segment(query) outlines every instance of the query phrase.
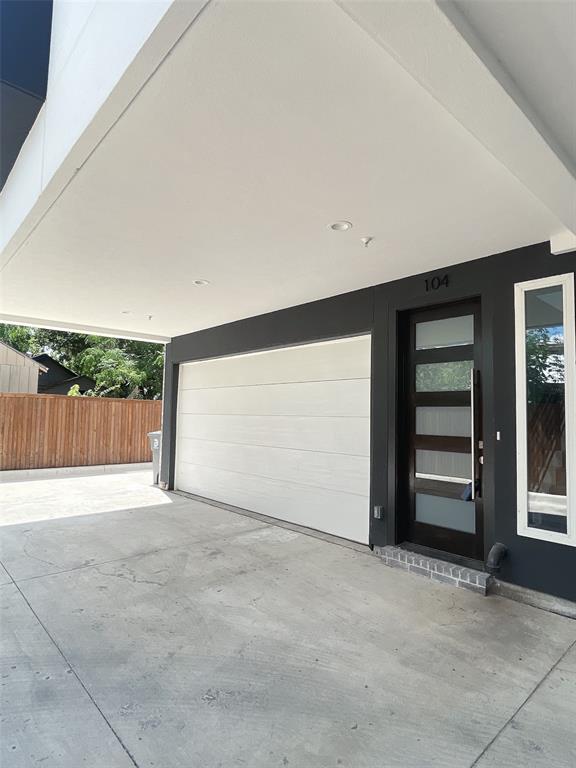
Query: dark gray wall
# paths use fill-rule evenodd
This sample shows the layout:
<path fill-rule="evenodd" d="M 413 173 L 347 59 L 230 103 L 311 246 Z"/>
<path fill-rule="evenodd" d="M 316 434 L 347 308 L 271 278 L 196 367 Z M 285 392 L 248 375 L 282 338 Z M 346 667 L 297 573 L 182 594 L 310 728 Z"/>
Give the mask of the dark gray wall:
<path fill-rule="evenodd" d="M 372 332 L 371 485 L 371 503 L 383 509 L 379 520 L 371 516 L 370 542 L 374 545 L 397 542 L 397 516 L 399 512 L 398 464 L 398 326 L 401 313 L 413 309 L 477 297 L 481 298 L 482 324 L 483 420 L 485 447 L 483 490 L 485 514 L 485 548 L 487 553 L 494 542 L 501 541 L 510 549 L 501 574 L 503 580 L 570 599 L 576 600 L 576 548 L 522 537 L 516 535 L 516 486 L 514 290 L 514 283 L 576 270 L 576 253 L 554 256 L 550 254 L 549 243 L 544 243 L 327 299 L 174 338 L 167 348 L 164 411 L 164 444 L 161 477 L 172 488 L 174 479 L 175 427 L 178 365 L 182 362 L 223 356 Z M 430 283 L 432 278 L 446 276 L 447 281 L 434 291 Z M 501 442 L 495 439 L 497 429 L 501 432 Z"/>

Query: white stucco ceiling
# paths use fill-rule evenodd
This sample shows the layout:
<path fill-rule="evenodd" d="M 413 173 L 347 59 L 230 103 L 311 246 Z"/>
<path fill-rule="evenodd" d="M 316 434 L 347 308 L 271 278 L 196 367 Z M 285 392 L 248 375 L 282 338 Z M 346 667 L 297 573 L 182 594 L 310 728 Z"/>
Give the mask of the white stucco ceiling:
<path fill-rule="evenodd" d="M 441 4 L 454 7 L 468 23 L 492 58 L 509 75 L 512 94 L 520 98 L 534 114 L 549 141 L 558 148 L 569 161 L 572 168 L 576 170 L 576 2 L 572 0 L 535 0 L 520 2 L 485 0 L 455 0 Z"/>
<path fill-rule="evenodd" d="M 137 335 L 171 336 L 542 241 L 562 227 L 555 215 L 353 18 L 333 2 L 214 2 L 181 40 L 5 266 L 0 287 L 1 313 L 78 327 L 89 326 Z M 328 225 L 342 218 L 354 223 L 348 232 L 333 232 Z M 367 249 L 359 241 L 364 235 L 374 238 Z M 210 280 L 209 286 L 195 287 L 194 279 Z"/>

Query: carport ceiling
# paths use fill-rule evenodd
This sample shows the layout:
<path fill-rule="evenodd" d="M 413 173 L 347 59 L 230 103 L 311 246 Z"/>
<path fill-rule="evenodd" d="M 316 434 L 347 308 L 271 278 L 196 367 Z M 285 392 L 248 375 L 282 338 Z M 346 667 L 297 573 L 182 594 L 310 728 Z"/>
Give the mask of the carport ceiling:
<path fill-rule="evenodd" d="M 7 265 L 2 276 L 2 313 L 72 324 L 98 326 L 128 333 L 172 336 L 548 239 L 560 226 L 558 220 L 372 37 L 334 2 L 233 3 L 212 4 L 184 36 Z M 336 233 L 328 225 L 343 218 L 353 223 L 352 229 Z M 360 241 L 365 235 L 374 238 L 367 248 Z M 199 279 L 210 281 L 205 287 L 193 285 Z"/>

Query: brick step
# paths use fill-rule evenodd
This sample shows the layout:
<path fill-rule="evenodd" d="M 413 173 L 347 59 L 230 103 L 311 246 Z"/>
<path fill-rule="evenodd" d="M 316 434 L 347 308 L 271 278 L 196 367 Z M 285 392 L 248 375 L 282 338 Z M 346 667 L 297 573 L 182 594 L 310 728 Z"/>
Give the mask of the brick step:
<path fill-rule="evenodd" d="M 483 595 L 487 595 L 491 577 L 488 573 L 447 562 L 442 560 L 426 556 L 395 546 L 385 546 L 383 547 L 374 547 L 374 553 L 381 557 L 386 565 L 402 569 L 429 578 L 434 581 L 445 583 L 457 587 L 465 588 Z"/>

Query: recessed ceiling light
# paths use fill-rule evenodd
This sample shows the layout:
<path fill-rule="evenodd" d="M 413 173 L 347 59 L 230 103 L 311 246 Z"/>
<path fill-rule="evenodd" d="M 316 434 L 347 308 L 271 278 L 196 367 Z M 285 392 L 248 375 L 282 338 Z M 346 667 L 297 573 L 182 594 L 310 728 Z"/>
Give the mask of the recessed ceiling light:
<path fill-rule="evenodd" d="M 348 221 L 342 220 L 343 221 L 338 221 L 330 225 L 330 228 L 335 231 L 344 231 L 348 230 L 352 228 L 352 223 Z"/>
<path fill-rule="evenodd" d="M 192 281 L 193 285 L 200 287 L 209 285 L 210 281 L 203 279 L 196 279 Z"/>
<path fill-rule="evenodd" d="M 131 314 L 131 311 L 127 310 L 122 310 L 122 314 L 128 315 Z"/>

